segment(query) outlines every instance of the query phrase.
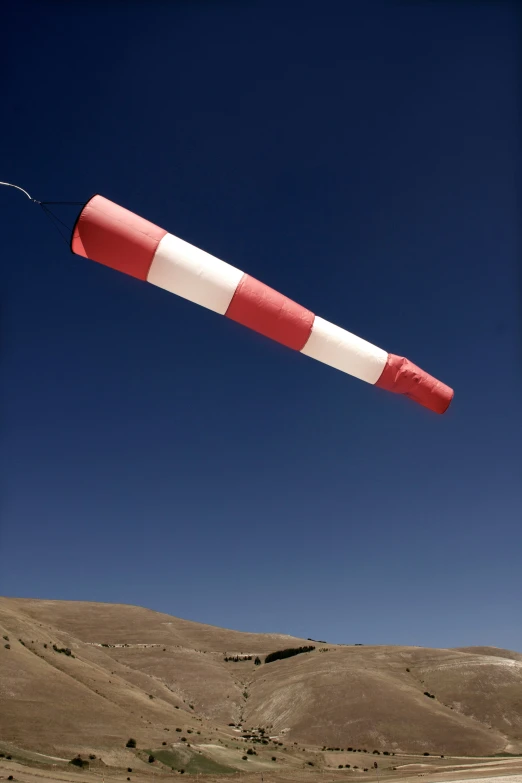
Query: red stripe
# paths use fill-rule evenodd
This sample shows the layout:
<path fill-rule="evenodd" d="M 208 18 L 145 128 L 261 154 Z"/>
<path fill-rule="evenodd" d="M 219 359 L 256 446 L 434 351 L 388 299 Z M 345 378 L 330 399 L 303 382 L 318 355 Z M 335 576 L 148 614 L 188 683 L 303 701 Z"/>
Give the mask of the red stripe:
<path fill-rule="evenodd" d="M 405 358 L 389 354 L 384 370 L 375 385 L 389 391 L 401 394 L 439 414 L 444 413 L 448 408 L 454 396 L 453 390 L 424 371 Z"/>
<path fill-rule="evenodd" d="M 166 231 L 97 194 L 89 201 L 80 214 L 74 228 L 71 248 L 73 252 L 145 281 L 160 240 L 166 235 Z"/>
<path fill-rule="evenodd" d="M 227 317 L 263 335 L 298 351 L 303 348 L 309 337 L 315 317 L 313 313 L 255 279 L 245 274 L 238 285 L 226 314 Z"/>

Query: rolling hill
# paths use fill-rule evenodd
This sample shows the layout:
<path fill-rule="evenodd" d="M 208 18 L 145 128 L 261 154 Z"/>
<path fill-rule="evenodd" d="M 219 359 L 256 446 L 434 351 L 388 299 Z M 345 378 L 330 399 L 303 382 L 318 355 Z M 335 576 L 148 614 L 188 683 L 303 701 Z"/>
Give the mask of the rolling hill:
<path fill-rule="evenodd" d="M 328 763 L 328 754 L 357 751 L 390 755 L 421 754 L 480 756 L 522 752 L 522 654 L 494 648 L 431 649 L 412 647 L 334 645 L 281 635 L 244 633 L 196 623 L 138 607 L 96 603 L 0 598 L 0 738 L 7 746 L 68 759 L 77 754 L 103 756 L 105 764 L 127 767 L 130 758 L 146 772 L 151 748 L 162 767 L 183 763 L 198 771 L 208 763 L 222 770 L 270 768 L 274 754 L 280 764 Z M 314 644 L 314 651 L 263 664 L 268 652 Z M 129 738 L 136 739 L 138 749 L 126 748 Z"/>

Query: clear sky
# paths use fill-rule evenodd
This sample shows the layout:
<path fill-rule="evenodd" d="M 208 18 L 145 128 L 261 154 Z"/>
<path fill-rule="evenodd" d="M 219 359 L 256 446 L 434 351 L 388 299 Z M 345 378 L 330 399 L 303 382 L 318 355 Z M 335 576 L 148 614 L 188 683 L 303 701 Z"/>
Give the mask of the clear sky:
<path fill-rule="evenodd" d="M 15 191 L 1 188 L 1 591 L 4 595 L 133 603 L 202 622 L 243 630 L 283 632 L 335 642 L 449 646 L 486 644 L 522 650 L 522 375 L 520 279 L 521 89 L 519 14 L 516 2 L 353 2 L 29 3 L 19 0 L 3 17 L 1 179 L 17 183 L 42 200 L 85 200 L 98 192 L 247 272 L 317 313 L 392 353 L 405 356 L 456 389 L 451 410 L 441 417 L 284 348 L 210 311 L 70 253 L 41 211 Z M 60 218 L 72 225 L 77 207 L 60 207 Z"/>

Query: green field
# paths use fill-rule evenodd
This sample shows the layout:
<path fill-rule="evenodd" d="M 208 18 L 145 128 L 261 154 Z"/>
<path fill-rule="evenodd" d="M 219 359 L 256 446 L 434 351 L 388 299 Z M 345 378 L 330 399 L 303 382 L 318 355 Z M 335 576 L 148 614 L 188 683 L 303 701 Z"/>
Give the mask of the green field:
<path fill-rule="evenodd" d="M 179 770 L 184 769 L 187 774 L 235 774 L 236 770 L 230 767 L 221 764 L 197 752 L 188 750 L 189 758 L 186 749 L 181 753 L 171 750 L 160 749 L 150 751 L 155 758 L 167 766 L 169 766 L 174 770 Z"/>

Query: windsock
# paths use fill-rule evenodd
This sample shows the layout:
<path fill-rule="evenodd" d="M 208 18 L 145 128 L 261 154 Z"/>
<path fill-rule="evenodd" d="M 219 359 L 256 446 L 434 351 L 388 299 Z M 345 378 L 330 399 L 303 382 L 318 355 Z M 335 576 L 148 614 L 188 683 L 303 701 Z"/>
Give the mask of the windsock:
<path fill-rule="evenodd" d="M 453 390 L 406 359 L 387 352 L 327 321 L 251 276 L 185 241 L 100 195 L 95 195 L 83 207 L 74 225 L 71 241 L 72 252 L 157 286 L 229 318 L 271 339 L 377 387 L 400 394 L 439 414 L 447 410 L 453 397 Z"/>

